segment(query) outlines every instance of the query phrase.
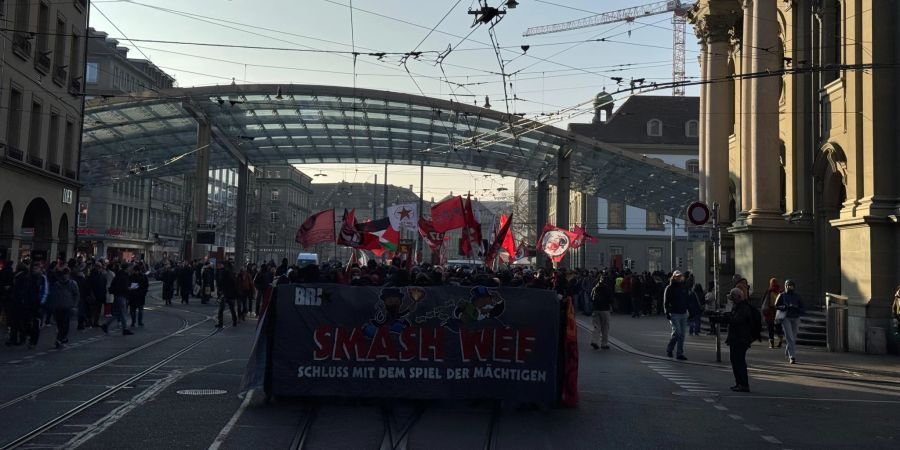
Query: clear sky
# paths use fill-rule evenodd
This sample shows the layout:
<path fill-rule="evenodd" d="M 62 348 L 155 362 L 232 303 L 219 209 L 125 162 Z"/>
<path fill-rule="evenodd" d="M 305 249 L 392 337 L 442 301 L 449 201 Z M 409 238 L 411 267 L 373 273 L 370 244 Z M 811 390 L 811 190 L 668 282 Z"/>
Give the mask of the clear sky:
<path fill-rule="evenodd" d="M 603 89 L 618 89 L 613 77 L 645 79 L 647 83 L 672 81 L 672 14 L 660 14 L 636 20 L 526 38 L 521 35 L 529 27 L 577 19 L 597 13 L 654 2 L 645 0 L 522 0 L 494 28 L 504 66 L 502 71 L 487 26 L 471 28 L 473 18 L 466 10 L 479 8 L 475 0 L 353 0 L 330 0 L 92 0 L 91 26 L 119 39 L 132 58 L 142 58 L 140 50 L 156 64 L 175 77 L 181 87 L 236 83 L 323 84 L 362 87 L 418 94 L 483 105 L 486 95 L 495 111 L 508 111 L 535 117 L 586 101 Z M 436 169 L 426 171 L 426 197 L 444 195 L 450 190 L 475 192 L 511 186 L 511 180 Z M 315 182 L 372 181 L 376 171 L 383 173 L 383 167 L 351 166 L 302 167 L 311 174 L 321 172 L 329 176 L 314 177 Z M 419 186 L 418 167 L 394 167 L 391 184 Z M 698 76 L 696 39 L 689 24 L 686 56 L 688 77 Z M 314 50 L 308 52 L 143 42 L 137 40 L 150 40 Z M 421 51 L 419 58 L 407 57 L 405 67 L 397 53 Z M 590 121 L 589 114 L 571 120 Z M 697 88 L 688 88 L 688 95 L 697 95 Z M 380 59 L 369 53 L 388 53 Z M 346 52 L 360 52 L 356 60 Z M 655 93 L 670 96 L 671 89 Z M 501 0 L 488 0 L 495 7 Z M 521 46 L 531 46 L 524 53 Z"/>

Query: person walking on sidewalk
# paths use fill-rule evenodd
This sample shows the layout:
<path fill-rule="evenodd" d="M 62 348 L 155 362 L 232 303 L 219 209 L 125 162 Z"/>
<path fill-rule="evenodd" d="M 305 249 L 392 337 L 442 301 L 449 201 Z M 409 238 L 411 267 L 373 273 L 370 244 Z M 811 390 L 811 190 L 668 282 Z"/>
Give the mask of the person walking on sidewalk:
<path fill-rule="evenodd" d="M 775 320 L 780 322 L 787 342 L 786 353 L 790 364 L 796 364 L 796 341 L 799 328 L 799 319 L 804 311 L 804 306 L 801 297 L 794 292 L 795 288 L 795 283 L 791 280 L 786 280 L 784 285 L 785 291 L 778 296 L 775 303 L 775 307 L 777 311 Z"/>
<path fill-rule="evenodd" d="M 770 349 L 781 348 L 784 341 L 784 335 L 780 326 L 776 326 L 775 321 L 776 312 L 775 301 L 782 290 L 779 281 L 775 278 L 771 278 L 769 282 L 769 286 L 762 298 L 761 310 L 767 326 L 769 346 Z M 776 347 L 775 340 L 776 334 L 778 337 L 778 342 Z"/>
<path fill-rule="evenodd" d="M 66 266 L 60 273 L 56 280 L 50 287 L 49 301 L 50 309 L 53 313 L 57 328 L 57 335 L 54 346 L 58 349 L 68 342 L 68 335 L 70 327 L 73 309 L 79 304 L 80 292 L 77 282 L 71 279 L 70 269 Z"/>
<path fill-rule="evenodd" d="M 172 305 L 172 300 L 174 296 L 175 289 L 176 275 L 175 271 L 169 263 L 166 263 L 160 278 L 162 282 L 162 295 L 165 305 Z"/>
<path fill-rule="evenodd" d="M 592 315 L 593 331 L 591 337 L 591 345 L 595 350 L 599 348 L 606 349 L 610 348 L 608 344 L 609 336 L 610 310 L 612 299 L 612 291 L 607 281 L 607 275 L 601 274 L 597 283 L 591 291 Z M 598 335 L 600 335 L 600 343 L 598 347 Z"/>
<path fill-rule="evenodd" d="M 689 315 L 688 319 L 689 333 L 693 336 L 699 336 L 701 329 L 701 318 L 703 311 L 703 303 L 704 295 L 702 285 L 696 282 L 688 293 L 688 311 Z"/>
<path fill-rule="evenodd" d="M 681 360 L 687 360 L 684 354 L 684 349 L 685 331 L 688 314 L 688 292 L 684 282 L 684 276 L 681 271 L 675 270 L 672 275 L 668 286 L 666 287 L 663 295 L 664 299 L 664 308 L 667 319 L 670 321 L 672 332 L 671 338 L 667 346 L 666 353 L 668 357 L 672 357 L 674 350 L 676 359 Z"/>
<path fill-rule="evenodd" d="M 181 304 L 189 304 L 189 299 L 193 292 L 193 281 L 194 271 L 190 265 L 190 261 L 184 261 L 177 273 L 177 280 L 180 293 L 182 299 Z"/>
<path fill-rule="evenodd" d="M 738 295 L 734 300 L 734 307 L 731 312 L 726 342 L 730 350 L 730 360 L 736 384 L 730 388 L 733 392 L 750 392 L 746 354 L 753 342 L 760 339 L 761 327 L 761 321 L 760 312 L 746 299 Z"/>

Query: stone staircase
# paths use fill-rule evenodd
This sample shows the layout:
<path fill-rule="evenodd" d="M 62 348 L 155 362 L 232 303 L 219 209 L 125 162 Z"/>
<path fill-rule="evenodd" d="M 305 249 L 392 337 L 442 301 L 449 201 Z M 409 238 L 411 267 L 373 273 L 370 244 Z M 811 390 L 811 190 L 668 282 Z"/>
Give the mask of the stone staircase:
<path fill-rule="evenodd" d="M 824 312 L 816 310 L 812 310 L 807 312 L 801 317 L 797 343 L 801 345 L 824 347 L 826 346 L 826 316 Z M 701 327 L 704 332 L 709 332 L 710 328 L 707 316 L 701 319 L 702 324 Z M 763 336 L 765 337 L 767 333 L 764 322 L 763 327 Z M 722 333 L 727 333 L 727 327 L 723 327 Z"/>

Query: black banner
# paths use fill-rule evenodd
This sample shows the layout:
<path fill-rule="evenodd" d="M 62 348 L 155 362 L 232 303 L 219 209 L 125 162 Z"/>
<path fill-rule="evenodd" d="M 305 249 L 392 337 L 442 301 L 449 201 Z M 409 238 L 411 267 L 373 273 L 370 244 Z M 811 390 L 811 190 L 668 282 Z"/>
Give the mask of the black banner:
<path fill-rule="evenodd" d="M 429 399 L 503 399 L 552 403 L 556 397 L 560 310 L 555 292 L 518 288 L 455 287 L 356 287 L 328 284 L 278 286 L 271 360 L 271 392 L 276 395 L 297 396 L 344 396 Z"/>

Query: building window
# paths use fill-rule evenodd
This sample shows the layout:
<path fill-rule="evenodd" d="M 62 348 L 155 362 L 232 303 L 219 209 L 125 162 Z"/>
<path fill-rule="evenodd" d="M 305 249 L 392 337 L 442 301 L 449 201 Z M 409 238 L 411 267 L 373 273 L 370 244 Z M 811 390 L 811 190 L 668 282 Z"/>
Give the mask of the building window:
<path fill-rule="evenodd" d="M 647 136 L 662 136 L 662 122 L 657 119 L 652 119 L 647 122 Z"/>
<path fill-rule="evenodd" d="M 647 210 L 646 213 L 646 230 L 654 230 L 656 231 L 665 229 L 664 220 L 664 216 L 657 214 L 659 213 Z"/>
<path fill-rule="evenodd" d="M 89 62 L 86 66 L 86 82 L 92 84 L 96 84 L 98 81 L 98 63 L 94 62 Z"/>
<path fill-rule="evenodd" d="M 686 170 L 692 173 L 697 174 L 699 173 L 699 161 L 695 159 L 691 159 L 686 162 L 685 167 L 686 165 Z"/>
<path fill-rule="evenodd" d="M 268 244 L 271 245 L 276 245 L 277 235 L 275 232 L 271 232 L 271 230 L 268 234 Z"/>
<path fill-rule="evenodd" d="M 623 203 L 608 201 L 608 220 L 607 229 L 626 229 L 625 218 L 625 204 Z"/>
<path fill-rule="evenodd" d="M 685 123 L 685 137 L 698 137 L 698 121 L 694 120 L 690 120 Z"/>
<path fill-rule="evenodd" d="M 29 140 L 28 144 L 29 154 L 36 158 L 40 158 L 42 130 L 42 104 L 37 101 L 33 101 L 30 119 L 29 130 Z"/>
<path fill-rule="evenodd" d="M 648 271 L 653 272 L 662 270 L 662 262 L 663 252 L 661 247 L 648 247 L 647 251 Z"/>
<path fill-rule="evenodd" d="M 59 79 L 56 73 L 61 70 L 65 71 L 64 65 L 66 65 L 65 58 L 66 32 L 66 23 L 62 20 L 58 19 L 57 22 L 55 39 L 54 54 L 53 53 L 54 61 L 54 67 L 56 68 L 56 72 L 54 72 L 54 79 Z"/>
<path fill-rule="evenodd" d="M 274 223 L 278 222 L 278 211 L 270 211 L 270 222 Z"/>
<path fill-rule="evenodd" d="M 277 189 L 272 189 L 271 192 L 271 199 L 272 201 L 276 201 L 279 200 L 279 190 Z"/>
<path fill-rule="evenodd" d="M 10 91 L 9 109 L 7 125 L 7 142 L 10 147 L 22 151 L 20 142 L 21 132 L 21 118 L 23 106 L 22 103 L 22 95 L 21 91 L 13 87 Z"/>
<path fill-rule="evenodd" d="M 78 142 L 76 141 L 75 130 L 75 124 L 71 121 L 67 121 L 65 127 L 65 131 L 63 148 L 63 152 L 64 169 L 74 171 L 77 158 L 75 154 L 78 148 Z"/>
<path fill-rule="evenodd" d="M 691 247 L 687 247 L 686 250 L 686 268 L 689 270 L 694 270 L 693 263 L 694 263 L 693 252 L 693 248 Z"/>
<path fill-rule="evenodd" d="M 58 151 L 59 118 L 59 114 L 55 112 L 51 111 L 50 117 L 48 134 L 47 155 L 48 163 L 54 165 L 58 164 Z"/>

